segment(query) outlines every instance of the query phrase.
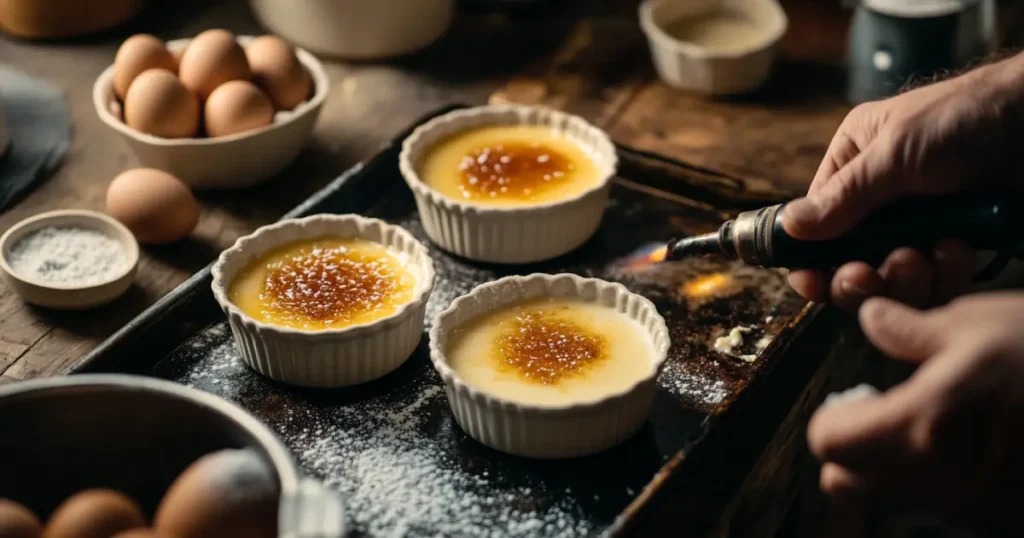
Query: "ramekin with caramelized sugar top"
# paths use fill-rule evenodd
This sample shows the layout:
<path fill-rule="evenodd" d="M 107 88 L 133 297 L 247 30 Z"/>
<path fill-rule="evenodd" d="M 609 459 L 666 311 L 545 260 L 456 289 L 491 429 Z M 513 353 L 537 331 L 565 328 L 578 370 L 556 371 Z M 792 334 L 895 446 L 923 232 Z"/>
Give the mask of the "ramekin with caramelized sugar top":
<path fill-rule="evenodd" d="M 469 436 L 494 449 L 514 455 L 536 458 L 569 458 L 592 454 L 620 444 L 638 431 L 649 416 L 656 390 L 656 378 L 664 367 L 670 343 L 666 322 L 649 300 L 628 290 L 620 284 L 568 274 L 551 275 L 534 274 L 529 276 L 510 276 L 482 285 L 456 300 L 435 318 L 430 335 L 431 360 L 446 386 L 450 406 L 457 422 Z M 582 371 L 582 381 L 574 380 L 537 391 L 536 377 L 522 382 L 534 382 L 531 395 L 520 398 L 516 381 L 500 386 L 491 384 L 487 376 L 470 379 L 470 371 L 452 359 L 465 350 L 460 348 L 479 322 L 510 307 L 547 299 L 603 308 L 633 327 L 639 337 L 645 339 L 647 352 L 627 353 L 626 360 L 645 361 L 624 383 L 616 383 L 614 378 L 596 372 L 592 378 L 613 381 L 600 390 L 576 390 L 588 382 L 587 376 L 600 370 Z M 569 352 L 578 351 L 579 346 L 564 343 L 563 335 L 578 336 L 564 332 L 551 344 Z M 604 332 L 610 324 L 605 321 L 594 326 L 597 340 L 616 337 Z M 508 352 L 507 340 L 488 340 L 488 346 L 502 346 L 501 353 Z M 507 374 L 506 362 L 495 362 L 495 377 Z M 554 399 L 544 397 L 542 392 L 557 393 L 567 390 L 575 394 L 568 398 L 558 393 Z M 534 353 L 542 342 L 527 342 Z M 498 348 L 489 347 L 472 353 L 484 354 Z"/>
<path fill-rule="evenodd" d="M 426 305 L 433 287 L 434 266 L 426 248 L 405 230 L 380 220 L 354 215 L 332 215 L 322 214 L 299 219 L 290 219 L 260 228 L 223 252 L 212 268 L 214 296 L 226 314 L 243 360 L 258 372 L 274 380 L 294 385 L 314 387 L 333 387 L 353 385 L 376 379 L 398 368 L 409 358 L 421 339 Z M 316 242 L 324 239 L 339 240 L 354 239 L 383 246 L 415 280 L 408 299 L 394 306 L 394 312 L 369 321 L 308 329 L 257 319 L 231 299 L 232 286 L 250 267 L 268 254 L 287 246 Z"/>
<path fill-rule="evenodd" d="M 579 117 L 558 111 L 539 107 L 502 105 L 460 109 L 438 117 L 417 128 L 404 142 L 400 157 L 400 171 L 413 192 L 424 228 L 430 240 L 446 251 L 476 261 L 511 264 L 543 261 L 568 253 L 585 243 L 597 230 L 602 218 L 618 163 L 615 147 L 605 132 Z M 545 127 L 558 138 L 567 141 L 585 155 L 596 175 L 586 188 L 559 198 L 515 205 L 492 205 L 468 198 L 447 195 L 430 185 L 431 181 L 424 176 L 424 160 L 438 147 L 457 136 L 479 129 L 503 126 Z"/>

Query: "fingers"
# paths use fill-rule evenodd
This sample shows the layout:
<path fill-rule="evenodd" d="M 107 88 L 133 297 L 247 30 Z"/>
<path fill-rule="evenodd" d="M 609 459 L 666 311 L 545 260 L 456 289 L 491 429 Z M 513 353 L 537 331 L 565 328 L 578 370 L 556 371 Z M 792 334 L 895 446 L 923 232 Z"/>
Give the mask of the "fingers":
<path fill-rule="evenodd" d="M 947 240 L 938 244 L 934 253 L 934 276 L 933 291 L 934 299 L 941 304 L 947 302 L 970 288 L 972 282 L 972 278 L 977 267 L 977 258 L 974 250 L 961 241 Z"/>
<path fill-rule="evenodd" d="M 864 479 L 876 483 L 878 478 L 874 475 L 893 471 L 898 462 L 907 462 L 908 437 L 912 418 L 910 414 L 912 407 L 909 392 L 898 387 L 882 395 L 868 399 L 836 403 L 822 408 L 812 417 L 808 429 L 808 443 L 811 450 L 820 460 L 830 462 L 861 473 L 867 469 L 871 472 L 870 476 L 862 475 Z"/>
<path fill-rule="evenodd" d="M 863 478 L 843 467 L 835 463 L 825 462 L 822 467 L 820 474 L 820 486 L 822 491 L 831 496 L 845 498 L 849 498 L 859 496 L 865 493 L 867 489 L 867 484 Z"/>
<path fill-rule="evenodd" d="M 929 358 L 940 350 L 944 344 L 946 336 L 934 317 L 923 312 L 889 299 L 875 298 L 864 303 L 859 312 L 860 323 L 865 336 L 884 353 L 892 357 L 905 360 L 922 361 Z"/>
<path fill-rule="evenodd" d="M 801 296 L 811 301 L 818 302 L 828 302 L 830 292 L 829 292 L 832 276 L 829 272 L 823 271 L 800 270 L 791 272 L 787 278 L 792 288 Z"/>
<path fill-rule="evenodd" d="M 807 240 L 822 240 L 836 237 L 846 232 L 868 213 L 902 193 L 905 183 L 888 177 L 893 162 L 878 145 L 872 145 L 857 155 L 806 197 L 791 202 L 784 207 L 782 212 L 783 224 L 787 232 L 795 238 Z"/>
<path fill-rule="evenodd" d="M 832 140 L 809 188 L 808 194 L 812 195 L 818 190 L 840 169 L 860 152 L 859 147 L 843 126 L 837 131 Z"/>
<path fill-rule="evenodd" d="M 834 304 L 849 310 L 854 310 L 868 298 L 883 294 L 885 290 L 885 285 L 880 275 L 869 264 L 862 262 L 853 262 L 842 266 L 836 272 L 831 284 L 830 295 Z"/>
<path fill-rule="evenodd" d="M 899 248 L 891 253 L 880 267 L 878 272 L 884 282 L 884 295 L 910 305 L 919 306 L 925 306 L 930 303 L 932 292 L 932 264 L 924 255 L 917 251 L 909 248 Z"/>

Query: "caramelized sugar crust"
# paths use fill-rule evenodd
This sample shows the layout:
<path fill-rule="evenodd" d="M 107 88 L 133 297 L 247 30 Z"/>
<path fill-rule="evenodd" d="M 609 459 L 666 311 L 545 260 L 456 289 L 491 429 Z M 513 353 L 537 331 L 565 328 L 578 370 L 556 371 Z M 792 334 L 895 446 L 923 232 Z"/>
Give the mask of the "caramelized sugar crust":
<path fill-rule="evenodd" d="M 232 288 L 232 300 L 250 315 L 267 322 L 296 328 L 313 329 L 348 326 L 381 318 L 393 313 L 398 307 L 411 299 L 415 282 L 413 277 L 385 247 L 370 242 L 357 240 L 320 239 L 285 246 L 269 253 L 249 265 Z"/>
<path fill-rule="evenodd" d="M 493 350 L 499 363 L 515 371 L 525 379 L 546 385 L 556 383 L 566 377 L 581 373 L 608 358 L 608 343 L 606 337 L 562 316 L 569 310 L 566 306 L 521 312 L 498 335 Z"/>
<path fill-rule="evenodd" d="M 440 141 L 427 151 L 418 165 L 420 175 L 430 187 L 450 198 L 480 205 L 513 207 L 533 205 L 572 198 L 596 186 L 603 177 L 594 159 L 583 147 L 551 127 L 531 125 L 509 125 L 505 126 L 485 126 L 452 135 Z"/>
<path fill-rule="evenodd" d="M 576 167 L 569 157 L 553 148 L 540 144 L 528 144 L 520 142 L 509 142 L 476 148 L 462 159 L 458 169 L 462 174 L 459 188 L 465 198 L 469 199 L 498 197 L 528 201 L 537 195 L 541 195 L 555 186 L 567 180 Z"/>

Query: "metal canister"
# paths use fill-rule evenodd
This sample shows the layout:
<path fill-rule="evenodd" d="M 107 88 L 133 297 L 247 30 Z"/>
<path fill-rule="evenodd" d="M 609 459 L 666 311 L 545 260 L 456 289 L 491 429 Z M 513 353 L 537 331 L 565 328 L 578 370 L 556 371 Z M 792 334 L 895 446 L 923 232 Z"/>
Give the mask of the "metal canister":
<path fill-rule="evenodd" d="M 898 93 L 911 78 L 917 76 L 928 77 L 944 71 L 961 69 L 972 59 L 984 55 L 990 46 L 986 31 L 985 16 L 991 7 L 990 2 L 978 0 L 865 0 L 857 2 L 850 32 L 848 58 L 848 98 L 853 104 L 884 98 Z"/>

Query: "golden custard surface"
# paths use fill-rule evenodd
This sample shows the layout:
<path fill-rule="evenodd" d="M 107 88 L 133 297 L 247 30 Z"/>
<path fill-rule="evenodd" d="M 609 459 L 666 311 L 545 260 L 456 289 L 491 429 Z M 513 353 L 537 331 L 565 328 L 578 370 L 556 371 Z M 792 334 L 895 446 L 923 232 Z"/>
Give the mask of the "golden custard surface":
<path fill-rule="evenodd" d="M 428 151 L 420 165 L 420 175 L 427 184 L 447 197 L 480 205 L 497 206 L 515 206 L 532 205 L 565 199 L 578 195 L 596 186 L 600 178 L 598 168 L 589 155 L 579 146 L 550 127 L 519 125 L 484 127 L 457 134 L 442 141 Z"/>
<path fill-rule="evenodd" d="M 374 321 L 392 314 L 402 305 L 412 300 L 416 277 L 384 246 L 368 241 L 353 239 L 322 238 L 282 246 L 259 257 L 242 270 L 229 287 L 229 299 L 251 318 L 270 324 L 305 330 L 340 328 Z"/>
<path fill-rule="evenodd" d="M 575 300 L 543 299 L 514 304 L 480 316 L 454 331 L 446 350 L 450 365 L 470 385 L 496 396 L 528 404 L 562 404 L 595 399 L 624 390 L 650 373 L 653 366 L 653 348 L 645 331 L 639 324 L 611 308 Z"/>

